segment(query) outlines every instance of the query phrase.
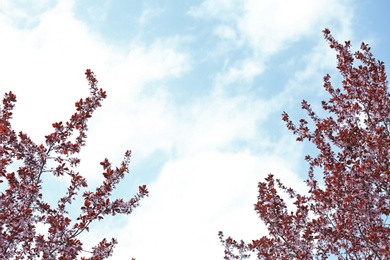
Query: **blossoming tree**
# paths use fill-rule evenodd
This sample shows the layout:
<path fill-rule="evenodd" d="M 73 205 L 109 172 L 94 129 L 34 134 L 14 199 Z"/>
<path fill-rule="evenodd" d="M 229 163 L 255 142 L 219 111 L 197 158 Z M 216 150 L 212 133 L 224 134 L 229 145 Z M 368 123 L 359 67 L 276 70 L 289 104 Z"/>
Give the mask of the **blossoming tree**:
<path fill-rule="evenodd" d="M 101 220 L 105 215 L 130 214 L 139 204 L 140 199 L 148 195 L 148 191 L 145 185 L 139 186 L 139 192 L 127 202 L 122 199 L 111 199 L 111 194 L 128 170 L 131 152 L 126 150 L 122 163 L 117 167 L 112 167 L 110 162 L 105 158 L 101 163 L 104 179 L 103 183 L 93 191 L 83 191 L 82 196 L 77 197 L 78 193 L 87 188 L 87 180 L 75 170 L 80 161 L 77 155 L 85 144 L 87 127 L 87 122 L 106 96 L 106 92 L 97 88 L 97 81 L 93 72 L 89 69 L 85 72 L 90 88 L 90 96 L 75 103 L 76 111 L 66 123 L 59 122 L 53 123 L 53 132 L 45 136 L 46 140 L 45 144 L 35 144 L 26 133 L 13 131 L 11 126 L 12 110 L 17 97 L 11 92 L 5 94 L 0 113 L 0 187 L 2 191 L 0 195 L 0 259 L 75 259 L 83 252 L 89 252 L 91 257 L 81 257 L 81 259 L 104 259 L 112 255 L 112 250 L 117 241 L 104 239 L 90 250 L 85 250 L 82 243 L 78 238 L 81 233 L 89 230 L 90 224 L 96 220 Z M 66 175 L 70 177 L 70 183 L 65 194 L 60 198 L 55 206 L 43 200 L 42 187 L 43 178 L 47 173 L 58 177 Z M 67 209 L 72 202 L 78 198 L 83 200 L 78 217 L 73 219 Z M 47 233 L 41 234 L 36 228 L 40 223 L 47 227 Z M 21 165 L 16 171 L 11 171 L 16 165 Z"/>
<path fill-rule="evenodd" d="M 324 119 L 317 115 L 306 101 L 302 101 L 302 108 L 306 111 L 314 126 L 313 131 L 305 119 L 301 119 L 298 125 L 293 124 L 287 113 L 283 113 L 282 118 L 286 123 L 288 128 L 297 136 L 297 141 L 307 140 L 315 145 L 319 154 L 313 157 L 309 155 L 305 158 L 309 165 L 308 177 L 306 183 L 309 189 L 308 194 L 303 195 L 285 186 L 271 174 L 264 181 L 258 184 L 259 194 L 255 209 L 261 220 L 266 224 L 269 234 L 249 243 L 239 242 L 230 237 L 225 239 L 221 231 L 219 236 L 225 248 L 225 259 L 249 259 L 251 251 L 256 253 L 258 259 L 326 259 L 332 255 L 340 259 L 390 259 L 390 228 L 389 224 L 390 206 L 390 98 L 384 63 L 375 59 L 367 44 L 362 43 L 359 51 L 352 54 L 349 41 L 342 44 L 335 40 L 327 28 L 323 32 L 330 47 L 336 50 L 338 63 L 337 68 L 342 76 L 342 89 L 333 87 L 328 74 L 324 78 L 324 87 L 330 96 L 329 101 L 322 101 L 322 108 L 330 115 Z M 293 200 L 296 207 L 296 211 L 289 211 L 285 203 L 278 193 L 278 189 L 287 193 Z"/>

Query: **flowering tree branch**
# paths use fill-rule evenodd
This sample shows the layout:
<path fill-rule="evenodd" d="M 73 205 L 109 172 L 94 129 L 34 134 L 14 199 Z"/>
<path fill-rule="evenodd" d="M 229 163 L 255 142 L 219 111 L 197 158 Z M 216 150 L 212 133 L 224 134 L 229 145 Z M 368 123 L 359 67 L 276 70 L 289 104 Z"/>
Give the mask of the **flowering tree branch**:
<path fill-rule="evenodd" d="M 285 186 L 271 174 L 258 185 L 259 191 L 258 201 L 255 205 L 255 210 L 268 229 L 269 234 L 249 243 L 237 243 L 231 238 L 224 239 L 220 232 L 220 238 L 225 247 L 225 259 L 241 259 L 233 252 L 255 252 L 258 259 L 327 259 L 331 254 L 341 259 L 390 259 L 390 228 L 388 220 L 390 213 L 390 127 L 390 98 L 384 63 L 375 59 L 367 44 L 362 43 L 359 51 L 351 54 L 349 40 L 342 45 L 334 39 L 329 30 L 324 29 L 324 36 L 330 47 L 336 50 L 338 63 L 337 67 L 343 78 L 342 84 L 343 89 L 333 87 L 328 74 L 324 78 L 324 87 L 330 96 L 329 101 L 322 101 L 322 107 L 330 116 L 321 119 L 306 101 L 302 101 L 302 109 L 306 111 L 308 116 L 315 126 L 314 130 L 310 129 L 307 121 L 302 118 L 297 126 L 290 119 L 288 114 L 284 112 L 281 117 L 288 127 L 297 137 L 297 141 L 307 140 L 315 145 L 319 154 L 314 157 L 307 155 L 305 159 L 310 165 L 306 182 L 310 192 L 306 195 L 299 195 L 292 189 Z M 281 189 L 293 199 L 296 207 L 295 212 L 288 212 L 286 204 L 278 194 L 277 189 Z M 315 169 L 321 169 L 322 176 L 317 175 Z M 318 177 L 323 179 L 323 185 L 319 184 Z M 354 66 L 355 58 L 361 65 Z"/>
<path fill-rule="evenodd" d="M 0 259 L 76 259 L 80 252 L 84 251 L 82 242 L 77 238 L 81 233 L 89 230 L 90 225 L 93 221 L 103 219 L 105 215 L 130 214 L 139 204 L 140 199 L 148 195 L 148 191 L 145 185 L 139 187 L 139 192 L 127 202 L 122 199 L 111 200 L 111 193 L 129 171 L 128 167 L 130 162 L 131 152 L 126 151 L 122 162 L 119 167 L 113 168 L 107 159 L 101 162 L 103 170 L 104 182 L 94 191 L 85 191 L 82 195 L 83 202 L 80 215 L 75 219 L 70 218 L 67 208 L 76 198 L 81 189 L 87 187 L 87 180 L 75 170 L 81 160 L 76 156 L 85 144 L 88 120 L 106 97 L 106 92 L 97 88 L 97 81 L 93 72 L 88 69 L 85 74 L 90 88 L 90 96 L 75 103 L 76 111 L 66 123 L 60 122 L 53 123 L 54 131 L 46 136 L 45 144 L 35 144 L 25 132 L 16 133 L 11 126 L 12 110 L 16 101 L 16 96 L 11 92 L 5 94 L 2 105 L 0 115 L 0 185 L 8 185 L 0 195 Z M 51 174 L 57 177 L 65 175 L 70 176 L 70 183 L 64 196 L 59 199 L 55 207 L 44 201 L 42 197 L 42 178 L 43 174 Z M 112 255 L 113 247 L 117 242 L 114 238 L 109 241 L 104 238 L 100 243 L 92 248 L 91 257 L 84 257 L 80 259 L 104 259 Z M 37 224 L 43 224 L 48 226 L 48 234 L 40 234 L 37 230 Z M 16 161 L 24 164 L 15 172 L 9 170 L 12 165 Z M 48 162 L 54 163 L 55 167 L 48 168 Z"/>

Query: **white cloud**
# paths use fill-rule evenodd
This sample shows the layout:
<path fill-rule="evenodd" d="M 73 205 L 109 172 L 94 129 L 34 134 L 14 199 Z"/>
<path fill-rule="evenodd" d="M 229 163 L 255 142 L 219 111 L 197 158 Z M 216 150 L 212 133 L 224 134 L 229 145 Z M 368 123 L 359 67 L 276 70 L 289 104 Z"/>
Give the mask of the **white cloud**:
<path fill-rule="evenodd" d="M 243 82 L 248 83 L 253 81 L 254 77 L 260 75 L 264 70 L 264 65 L 259 61 L 252 59 L 249 59 L 241 61 L 236 65 L 228 66 L 227 71 L 223 71 L 223 72 L 217 75 L 216 82 L 217 86 L 225 86 L 234 83 L 239 83 Z"/>
<path fill-rule="evenodd" d="M 347 6 L 348 0 L 343 3 L 336 1 L 317 1 L 301 0 L 290 2 L 280 0 L 276 1 L 268 0 L 259 1 L 255 0 L 247 0 L 238 2 L 214 0 L 215 1 L 205 1 L 198 7 L 193 7 L 190 13 L 194 16 L 200 18 L 211 18 L 223 21 L 223 24 L 227 23 L 234 27 L 239 33 L 241 38 L 252 48 L 264 54 L 269 55 L 286 47 L 289 42 L 297 40 L 304 36 L 309 36 L 317 33 L 325 27 L 331 24 L 349 24 L 352 14 Z M 226 21 L 226 17 L 233 18 Z M 217 25 L 217 29 L 222 25 Z"/>
<path fill-rule="evenodd" d="M 276 156 L 271 155 L 263 157 L 246 152 L 229 153 L 213 152 L 202 152 L 192 156 L 170 161 L 164 166 L 157 180 L 150 187 L 151 195 L 129 219 L 127 226 L 113 231 L 120 241 L 114 255 L 114 259 L 120 259 L 126 256 L 130 255 L 140 259 L 154 259 L 158 258 L 171 259 L 215 259 L 222 258 L 223 248 L 219 242 L 217 234 L 221 229 L 227 235 L 248 240 L 258 238 L 259 234 L 264 234 L 264 227 L 253 209 L 257 194 L 257 183 L 270 172 L 284 172 L 284 178 L 288 183 L 300 186 L 300 180 L 293 174 L 286 163 Z"/>
<path fill-rule="evenodd" d="M 19 27 L 25 27 L 29 28 L 35 25 L 39 20 L 40 15 L 47 10 L 49 6 L 53 6 L 56 1 L 54 0 L 37 0 L 32 3 L 31 1 L 27 0 L 17 0 L 13 1 L 5 0 L 0 0 L 0 4 L 1 8 L 0 13 L 7 17 L 2 17 L 8 22 Z"/>
<path fill-rule="evenodd" d="M 203 1 L 199 6 L 195 6 L 191 7 L 188 13 L 190 15 L 199 18 L 216 18 L 217 15 L 219 19 L 220 18 L 223 19 L 230 20 L 235 12 L 236 11 L 240 9 L 240 5 L 241 1 L 233 0 L 213 0 L 211 1 Z"/>
<path fill-rule="evenodd" d="M 153 18 L 158 16 L 164 12 L 165 11 L 161 8 L 157 9 L 148 9 L 144 10 L 138 20 L 138 22 L 142 25 L 143 25 L 152 20 Z"/>
<path fill-rule="evenodd" d="M 200 6 L 191 8 L 190 14 L 195 17 L 201 19 L 213 19 L 217 21 L 214 30 L 215 34 L 220 37 L 224 43 L 228 41 L 233 46 L 247 47 L 252 51 L 250 55 L 243 58 L 242 64 L 257 64 L 257 67 L 262 69 L 252 70 L 253 73 L 236 73 L 246 68 L 240 64 L 231 64 L 229 69 L 217 76 L 223 78 L 241 78 L 245 80 L 252 79 L 265 71 L 267 63 L 270 57 L 276 53 L 287 48 L 293 43 L 298 41 L 305 37 L 316 35 L 321 35 L 321 30 L 325 28 L 334 26 L 336 31 L 342 31 L 346 32 L 350 27 L 350 22 L 352 17 L 352 13 L 348 7 L 348 1 L 343 2 L 337 1 L 327 1 L 323 0 L 319 1 L 302 0 L 296 1 L 251 0 L 239 1 L 226 1 L 215 0 L 211 1 L 204 1 Z M 230 83 L 227 79 L 226 84 Z"/>
<path fill-rule="evenodd" d="M 314 1 L 301 0 L 292 2 L 280 1 L 261 1 L 247 0 L 244 5 L 244 15 L 238 20 L 237 25 L 239 30 L 252 48 L 256 49 L 260 52 L 269 55 L 286 48 L 290 42 L 299 40 L 302 36 L 309 36 L 318 33 L 333 20 L 339 20 L 340 22 L 346 18 L 347 12 L 346 8 L 337 1 Z"/>
<path fill-rule="evenodd" d="M 220 38 L 224 38 L 228 40 L 235 40 L 237 36 L 235 31 L 232 27 L 224 25 L 219 25 L 214 28 L 214 34 L 220 37 Z"/>
<path fill-rule="evenodd" d="M 178 154 L 184 154 L 195 153 L 199 151 L 219 150 L 228 149 L 236 141 L 249 142 L 256 139 L 260 135 L 258 127 L 259 122 L 267 118 L 269 111 L 267 107 L 267 103 L 259 100 L 253 100 L 245 96 L 239 96 L 232 98 L 227 98 L 216 95 L 209 98 L 200 100 L 183 114 L 183 122 L 186 122 L 180 134 L 179 142 L 176 146 L 180 149 Z"/>

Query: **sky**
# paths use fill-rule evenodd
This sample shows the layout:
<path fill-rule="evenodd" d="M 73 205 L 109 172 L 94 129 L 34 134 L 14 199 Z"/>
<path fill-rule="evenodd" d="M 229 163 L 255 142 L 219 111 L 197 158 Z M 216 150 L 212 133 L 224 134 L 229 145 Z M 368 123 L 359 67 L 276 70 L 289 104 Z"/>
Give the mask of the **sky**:
<path fill-rule="evenodd" d="M 336 56 L 323 39 L 322 30 L 327 27 L 340 42 L 351 40 L 353 50 L 357 50 L 362 41 L 369 43 L 375 56 L 386 64 L 390 63 L 389 1 L 311 0 L 284 1 L 278 0 L 224 0 L 184 1 L 150 0 L 146 1 L 92 0 L 0 0 L 0 93 L 12 91 L 18 96 L 12 124 L 15 130 L 24 130 L 38 143 L 44 142 L 44 136 L 51 132 L 51 123 L 67 120 L 75 110 L 74 102 L 89 94 L 84 72 L 88 68 L 95 72 L 101 88 L 107 91 L 108 96 L 89 122 L 88 141 L 81 153 L 80 173 L 87 177 L 92 189 L 103 180 L 99 163 L 106 157 L 118 165 L 127 149 L 133 150 L 130 173 L 118 187 L 113 197 L 131 198 L 140 184 L 147 184 L 150 194 L 131 215 L 109 217 L 91 227 L 91 231 L 81 236 L 86 247 L 90 247 L 105 237 L 116 237 L 119 242 L 111 259 L 169 259 L 174 260 L 223 259 L 223 249 L 218 238 L 218 231 L 249 242 L 268 233 L 252 207 L 258 195 L 257 184 L 271 172 L 286 184 L 301 192 L 307 191 L 304 182 L 308 167 L 303 158 L 307 154 L 316 152 L 310 144 L 297 143 L 280 118 L 284 110 L 296 121 L 305 116 L 299 107 L 302 99 L 308 100 L 316 111 L 320 111 L 320 101 L 328 98 L 322 86 L 322 77 L 329 72 L 335 86 L 340 86 L 340 77 L 336 70 Z M 54 202 L 66 188 L 66 181 L 45 176 L 44 197 Z"/>

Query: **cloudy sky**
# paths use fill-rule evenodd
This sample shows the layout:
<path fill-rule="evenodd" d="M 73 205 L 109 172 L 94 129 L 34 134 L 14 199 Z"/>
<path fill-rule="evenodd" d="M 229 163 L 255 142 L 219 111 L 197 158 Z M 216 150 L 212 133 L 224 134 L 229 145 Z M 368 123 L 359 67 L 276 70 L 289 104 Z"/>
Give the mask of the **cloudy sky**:
<path fill-rule="evenodd" d="M 322 87 L 322 77 L 329 72 L 336 87 L 340 79 L 335 69 L 335 53 L 327 47 L 321 32 L 326 26 L 339 41 L 351 40 L 355 51 L 362 41 L 370 44 L 376 57 L 390 64 L 389 1 L 301 0 L 292 1 L 256 0 L 160 1 L 76 0 L 0 0 L 0 89 L 2 93 L 11 90 L 18 96 L 13 121 L 14 129 L 26 131 L 39 144 L 51 130 L 51 122 L 68 120 L 74 109 L 74 102 L 89 93 L 84 71 L 89 67 L 96 73 L 100 86 L 107 91 L 108 97 L 91 120 L 87 144 L 81 154 L 82 162 L 79 171 L 87 177 L 92 188 L 102 180 L 99 163 L 106 157 L 118 164 L 127 148 L 133 151 L 131 173 L 118 188 L 115 197 L 131 198 L 140 184 L 148 184 L 150 195 L 132 215 L 108 218 L 93 226 L 91 232 L 83 236 L 88 247 L 104 237 L 117 237 L 119 242 L 112 259 L 168 259 L 175 260 L 222 259 L 223 253 L 217 234 L 219 230 L 238 239 L 252 240 L 267 234 L 253 209 L 257 195 L 257 184 L 270 172 L 283 179 L 285 183 L 303 192 L 307 166 L 303 160 L 304 155 L 314 151 L 310 145 L 295 142 L 295 137 L 286 130 L 280 115 L 285 110 L 295 119 L 301 118 L 300 101 L 305 98 L 318 109 L 321 100 L 328 98 Z M 48 176 L 45 196 L 53 201 L 65 187 L 63 181 L 55 181 Z"/>

